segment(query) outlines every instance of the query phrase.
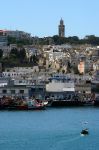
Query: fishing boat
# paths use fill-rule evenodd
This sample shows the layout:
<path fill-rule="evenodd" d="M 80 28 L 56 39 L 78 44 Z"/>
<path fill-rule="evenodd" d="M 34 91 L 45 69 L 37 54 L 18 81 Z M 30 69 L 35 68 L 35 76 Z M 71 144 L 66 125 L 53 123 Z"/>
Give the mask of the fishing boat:
<path fill-rule="evenodd" d="M 9 109 L 12 110 L 12 109 L 19 110 L 41 110 L 45 109 L 45 104 L 44 106 L 43 102 L 39 102 L 36 100 L 31 100 L 33 99 L 29 100 L 19 105 L 13 106 L 14 107 L 10 106 Z"/>
<path fill-rule="evenodd" d="M 32 99 L 27 101 L 28 110 L 32 110 L 39 109 L 40 110 L 41 109 L 45 109 L 45 105 L 46 106 L 44 102 L 43 104 L 43 101 L 36 99 L 34 100 Z"/>

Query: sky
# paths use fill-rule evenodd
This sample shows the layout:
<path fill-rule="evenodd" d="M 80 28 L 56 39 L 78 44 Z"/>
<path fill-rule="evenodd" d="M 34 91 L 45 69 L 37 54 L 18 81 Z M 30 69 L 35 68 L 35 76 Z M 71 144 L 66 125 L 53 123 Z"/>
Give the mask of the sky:
<path fill-rule="evenodd" d="M 0 0 L 0 29 L 15 30 L 21 30 L 29 33 L 33 36 L 43 37 L 57 35 L 58 33 L 58 27 L 60 19 L 63 18 L 65 26 L 65 35 L 66 37 L 71 36 L 78 36 L 79 38 L 83 38 L 87 35 L 92 35 L 99 36 L 99 0 Z"/>

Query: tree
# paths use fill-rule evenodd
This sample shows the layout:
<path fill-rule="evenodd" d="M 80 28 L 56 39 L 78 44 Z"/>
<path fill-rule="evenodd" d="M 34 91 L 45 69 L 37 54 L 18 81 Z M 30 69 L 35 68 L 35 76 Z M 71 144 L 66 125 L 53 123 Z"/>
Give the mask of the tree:
<path fill-rule="evenodd" d="M 99 45 L 99 37 L 97 37 L 94 35 L 88 35 L 84 37 L 86 38 L 85 39 L 88 44 L 97 45 Z"/>
<path fill-rule="evenodd" d="M 12 50 L 11 48 L 10 57 L 11 57 L 15 56 L 13 57 L 16 58 L 14 57 L 19 58 L 19 50 L 18 52 L 17 48 L 13 48 Z"/>
<path fill-rule="evenodd" d="M 56 45 L 61 44 L 65 44 L 67 40 L 65 37 L 59 37 L 58 35 L 54 35 L 52 38 L 52 39 Z"/>
<path fill-rule="evenodd" d="M 19 56 L 20 60 L 22 60 L 23 61 L 26 57 L 26 52 L 24 48 L 22 48 L 19 52 Z"/>
<path fill-rule="evenodd" d="M 75 74 L 79 74 L 79 72 L 77 66 L 75 66 L 74 65 L 73 70 Z"/>
<path fill-rule="evenodd" d="M 66 73 L 65 72 L 64 68 L 62 71 L 62 74 Z"/>
<path fill-rule="evenodd" d="M 60 71 L 60 69 L 57 69 L 57 73 L 61 72 Z"/>
<path fill-rule="evenodd" d="M 70 61 L 68 61 L 67 66 L 69 68 L 71 68 L 71 64 Z"/>
<path fill-rule="evenodd" d="M 38 62 L 38 57 L 34 55 L 33 54 L 30 58 L 30 63 L 33 62 L 35 64 L 39 63 Z"/>
<path fill-rule="evenodd" d="M 12 44 L 16 44 L 17 41 L 15 37 L 11 37 L 9 35 L 7 39 L 8 41 L 8 45 Z"/>

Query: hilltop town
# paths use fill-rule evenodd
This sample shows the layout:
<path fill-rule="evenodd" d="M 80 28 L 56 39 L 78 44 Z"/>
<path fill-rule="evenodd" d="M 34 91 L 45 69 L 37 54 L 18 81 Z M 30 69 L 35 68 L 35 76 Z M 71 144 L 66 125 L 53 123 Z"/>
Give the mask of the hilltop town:
<path fill-rule="evenodd" d="M 94 35 L 87 36 L 83 39 L 79 39 L 79 38 L 75 36 L 71 37 L 65 37 L 65 27 L 64 22 L 61 18 L 58 28 L 58 35 L 54 35 L 53 37 L 46 37 L 42 38 L 36 37 L 32 37 L 31 34 L 21 31 L 0 30 L 0 87 L 0 96 L 23 96 L 27 97 L 34 96 L 44 97 L 44 95 L 49 96 L 45 92 L 63 92 L 65 87 L 58 88 L 53 86 L 53 87 L 48 86 L 50 78 L 54 76 L 59 76 L 64 77 L 68 80 L 73 80 L 74 82 L 73 91 L 80 93 L 86 94 L 88 96 L 92 94 L 91 82 L 94 78 L 97 71 L 99 71 L 99 37 L 95 37 Z"/>

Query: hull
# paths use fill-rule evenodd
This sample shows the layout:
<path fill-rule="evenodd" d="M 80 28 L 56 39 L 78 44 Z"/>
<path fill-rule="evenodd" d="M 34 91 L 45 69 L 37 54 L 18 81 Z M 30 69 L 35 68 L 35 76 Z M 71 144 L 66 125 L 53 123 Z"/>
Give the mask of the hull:
<path fill-rule="evenodd" d="M 95 98 L 94 102 L 94 106 L 99 106 L 99 96 Z"/>
<path fill-rule="evenodd" d="M 47 106 L 47 101 L 44 101 L 44 102 L 40 100 L 32 100 L 32 99 L 27 101 L 21 100 L 23 99 L 18 99 L 17 101 L 15 100 L 14 102 L 14 99 L 8 98 L 3 98 L 1 102 L 0 103 L 0 110 L 41 110 L 45 109 L 46 104 Z"/>
<path fill-rule="evenodd" d="M 84 129 L 81 131 L 81 135 L 88 135 L 89 134 L 88 129 Z"/>
<path fill-rule="evenodd" d="M 94 106 L 99 106 L 99 101 L 94 101 Z"/>
<path fill-rule="evenodd" d="M 60 107 L 63 106 L 61 107 L 70 106 L 84 106 L 85 102 L 72 100 L 55 100 L 57 101 L 52 101 L 51 106 L 53 107 L 58 106 L 56 107 Z"/>
<path fill-rule="evenodd" d="M 9 109 L 7 110 L 44 110 L 46 108 L 43 106 L 38 106 L 40 107 L 32 106 L 34 107 L 22 106 L 11 106 L 7 108 Z"/>
<path fill-rule="evenodd" d="M 10 106 L 6 105 L 0 105 L 0 110 L 8 110 L 8 107 Z"/>

